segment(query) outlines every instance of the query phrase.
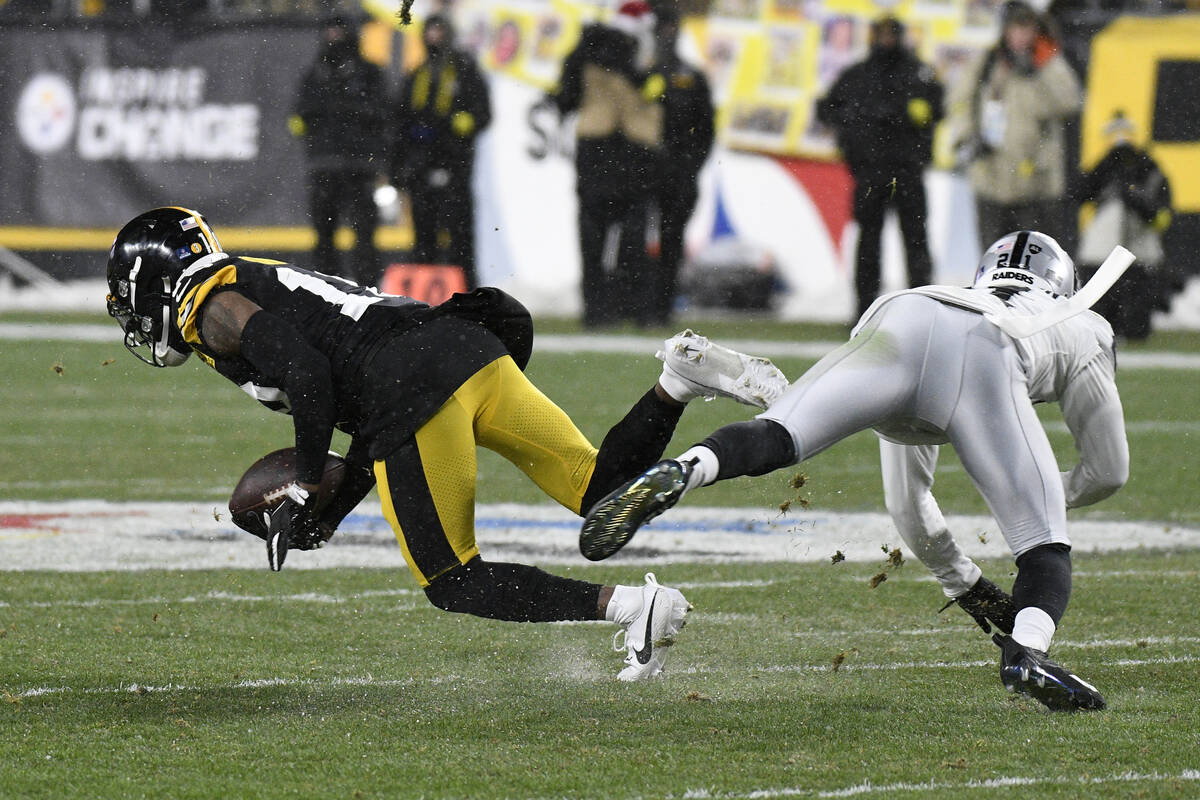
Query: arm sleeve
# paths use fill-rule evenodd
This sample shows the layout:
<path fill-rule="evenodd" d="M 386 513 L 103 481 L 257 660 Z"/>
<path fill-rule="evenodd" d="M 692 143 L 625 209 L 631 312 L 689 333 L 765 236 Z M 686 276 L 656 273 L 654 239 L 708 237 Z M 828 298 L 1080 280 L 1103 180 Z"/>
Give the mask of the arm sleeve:
<path fill-rule="evenodd" d="M 1089 202 L 1096 199 L 1107 182 L 1113 169 L 1115 158 L 1111 151 L 1091 170 L 1083 173 L 1080 177 L 1075 199 L 1079 203 Z"/>
<path fill-rule="evenodd" d="M 953 120 L 957 134 L 956 145 L 973 140 L 978 136 L 978 121 L 979 115 L 978 102 L 982 89 L 981 83 L 988 79 L 989 64 L 993 57 L 990 53 L 983 53 L 968 68 L 966 72 L 951 86 L 946 100 L 948 111 Z"/>
<path fill-rule="evenodd" d="M 391 110 L 390 127 L 390 160 L 391 176 L 397 185 L 404 185 L 401 179 L 406 160 L 409 130 L 412 122 L 412 116 L 410 108 L 412 89 L 413 73 L 408 73 L 402 79 Z"/>
<path fill-rule="evenodd" d="M 475 122 L 474 131 L 476 135 L 480 133 L 489 126 L 492 119 L 492 112 L 489 85 L 486 77 L 473 61 L 468 60 L 470 76 L 470 84 L 468 89 L 469 97 L 468 105 Z"/>
<path fill-rule="evenodd" d="M 1082 94 L 1079 81 L 1074 72 L 1061 55 L 1051 59 L 1041 70 L 1038 77 L 1043 101 L 1038 110 L 1040 117 L 1049 119 L 1067 116 L 1078 111 L 1082 104 Z"/>
<path fill-rule="evenodd" d="M 297 480 L 304 483 L 320 484 L 336 418 L 331 368 L 326 357 L 306 342 L 295 328 L 275 315 L 260 309 L 248 319 L 242 331 L 240 343 L 241 356 L 264 375 L 278 382 L 288 399 L 294 424 L 297 455 Z"/>
<path fill-rule="evenodd" d="M 819 122 L 836 130 L 840 129 L 845 123 L 843 111 L 845 104 L 845 77 L 843 74 L 833 85 L 824 97 L 819 100 L 816 105 L 816 115 Z"/>
<path fill-rule="evenodd" d="M 387 94 L 383 71 L 373 64 L 369 66 L 368 91 L 363 99 L 364 103 L 363 113 L 372 135 L 372 141 L 376 149 L 386 152 L 390 146 L 390 133 L 391 115 L 386 102 Z"/>
<path fill-rule="evenodd" d="M 318 104 L 316 97 L 317 91 L 314 80 L 311 75 L 306 75 L 302 83 L 298 94 L 294 113 L 304 119 L 306 123 L 310 121 Z"/>
<path fill-rule="evenodd" d="M 902 539 L 915 556 L 935 575 L 947 597 L 957 597 L 969 590 L 982 576 L 980 568 L 961 551 L 949 533 L 947 524 L 931 491 L 939 448 L 934 445 L 907 446 L 880 439 L 881 468 L 887 509 Z"/>
<path fill-rule="evenodd" d="M 356 508 L 376 484 L 373 468 L 373 463 L 368 454 L 368 447 L 359 439 L 354 439 L 346 456 L 346 472 L 342 483 L 337 492 L 320 516 L 320 522 L 335 530 L 345 517 Z"/>
<path fill-rule="evenodd" d="M 1060 400 L 1065 422 L 1074 439 L 1080 462 L 1071 470 L 1062 474 L 1067 508 L 1075 508 L 1092 504 L 1115 493 L 1128 480 L 1129 458 L 1122 407 L 1113 376 L 1111 361 L 1102 356 L 1091 360 L 1068 385 Z"/>
<path fill-rule="evenodd" d="M 1124 195 L 1125 201 L 1136 214 L 1146 223 L 1152 223 L 1161 208 L 1169 208 L 1169 188 L 1166 193 L 1164 203 L 1164 194 L 1163 190 L 1166 186 L 1166 179 L 1151 161 L 1146 167 L 1140 181 L 1128 187 Z"/>
<path fill-rule="evenodd" d="M 692 145 L 695 152 L 695 163 L 701 167 L 710 154 L 715 138 L 715 111 L 712 99 L 711 88 L 703 72 L 697 70 L 697 86 L 696 90 L 699 94 L 695 124 L 692 134 Z"/>
<path fill-rule="evenodd" d="M 583 65 L 582 40 L 580 45 L 568 55 L 563 64 L 558 85 L 552 94 L 551 98 L 561 114 L 566 114 L 578 109 L 582 96 L 582 71 Z"/>
<path fill-rule="evenodd" d="M 945 90 L 943 86 L 935 77 L 931 77 L 926 83 L 925 88 L 925 97 L 931 105 L 931 116 L 930 125 L 936 125 L 944 119 L 945 115 Z"/>

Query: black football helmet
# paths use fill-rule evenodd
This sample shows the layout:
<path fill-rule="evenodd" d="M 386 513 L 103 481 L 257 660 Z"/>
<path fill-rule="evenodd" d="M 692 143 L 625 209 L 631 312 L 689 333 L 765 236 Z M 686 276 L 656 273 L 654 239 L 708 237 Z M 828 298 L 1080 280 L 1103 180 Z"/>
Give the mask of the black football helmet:
<path fill-rule="evenodd" d="M 120 230 L 111 249 L 107 267 L 107 312 L 118 321 L 124 333 L 124 345 L 140 360 L 157 367 L 176 366 L 183 363 L 191 353 L 191 348 L 183 339 L 173 319 L 172 293 L 182 273 L 197 261 L 222 252 L 220 245 L 204 217 L 196 211 L 180 207 L 162 207 L 138 215 Z"/>

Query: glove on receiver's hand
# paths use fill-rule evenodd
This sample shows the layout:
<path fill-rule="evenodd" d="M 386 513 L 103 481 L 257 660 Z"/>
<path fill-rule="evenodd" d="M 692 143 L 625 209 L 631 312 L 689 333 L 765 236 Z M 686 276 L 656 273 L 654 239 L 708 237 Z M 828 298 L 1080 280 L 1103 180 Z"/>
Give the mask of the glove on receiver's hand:
<path fill-rule="evenodd" d="M 267 534 L 266 538 L 268 561 L 271 571 L 279 571 L 282 567 L 289 548 L 294 541 L 297 549 L 310 549 L 319 545 L 313 544 L 314 536 L 312 530 L 318 527 L 319 523 L 315 520 L 309 503 L 310 493 L 295 483 L 288 485 L 286 497 L 275 509 L 262 513 Z M 316 539 L 323 542 L 317 535 Z"/>

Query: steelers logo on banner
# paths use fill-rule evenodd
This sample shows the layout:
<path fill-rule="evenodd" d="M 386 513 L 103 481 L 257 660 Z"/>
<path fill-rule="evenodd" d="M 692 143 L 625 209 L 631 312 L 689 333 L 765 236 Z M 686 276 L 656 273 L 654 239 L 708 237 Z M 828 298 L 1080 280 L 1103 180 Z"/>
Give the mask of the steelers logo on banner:
<path fill-rule="evenodd" d="M 27 149 L 38 154 L 48 154 L 62 149 L 71 138 L 76 122 L 76 103 L 74 90 L 70 83 L 60 75 L 52 73 L 41 73 L 34 76 L 25 87 L 16 106 L 16 121 L 19 134 Z"/>

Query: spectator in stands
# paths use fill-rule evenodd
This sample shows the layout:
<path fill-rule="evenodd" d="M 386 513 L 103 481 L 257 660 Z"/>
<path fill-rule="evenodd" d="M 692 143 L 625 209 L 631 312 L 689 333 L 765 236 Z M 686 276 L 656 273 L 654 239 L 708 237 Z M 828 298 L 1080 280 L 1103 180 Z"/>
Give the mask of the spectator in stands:
<path fill-rule="evenodd" d="M 385 171 L 381 156 L 387 132 L 382 71 L 360 56 L 358 31 L 348 19 L 339 16 L 330 18 L 323 27 L 320 53 L 302 83 L 295 111 L 289 122 L 292 132 L 306 142 L 309 159 L 309 203 L 317 240 L 314 255 L 316 269 L 346 276 L 363 285 L 375 285 L 381 269 L 374 241 L 378 215 L 373 196 L 378 177 Z M 352 226 L 356 237 L 351 266 L 341 267 L 333 239 L 340 220 Z"/>
<path fill-rule="evenodd" d="M 427 58 L 404 78 L 395 109 L 393 175 L 399 186 L 407 191 L 411 202 L 414 231 L 413 259 L 423 263 L 453 264 L 462 268 L 468 288 L 476 287 L 473 178 L 476 139 L 492 120 L 488 84 L 471 56 L 454 47 L 455 31 L 448 17 L 435 13 L 426 20 L 421 32 Z"/>
<path fill-rule="evenodd" d="M 654 296 L 646 245 L 647 219 L 662 150 L 664 109 L 645 74 L 652 58 L 653 16 L 645 0 L 625 0 L 611 25 L 596 23 L 584 26 L 578 43 L 563 64 L 558 87 L 548 99 L 562 115 L 578 111 L 576 160 L 582 278 L 583 322 L 586 327 L 605 326 L 623 319 L 649 321 L 648 301 Z"/>
<path fill-rule="evenodd" d="M 711 150 L 714 136 L 714 111 L 710 88 L 704 73 L 681 59 L 676 51 L 680 19 L 675 11 L 663 8 L 657 12 L 655 26 L 655 68 L 646 85 L 649 95 L 657 94 L 664 109 L 662 147 L 656 191 L 657 205 L 660 217 L 660 251 L 654 291 L 643 324 L 669 325 L 676 292 L 676 279 L 684 254 L 684 232 L 698 199 L 697 177 Z"/>
<path fill-rule="evenodd" d="M 1115 245 L 1126 246 L 1138 259 L 1094 308 L 1109 320 L 1116 335 L 1132 339 L 1145 339 L 1151 331 L 1150 316 L 1155 308 L 1167 310 L 1171 289 L 1159 273 L 1163 259 L 1162 234 L 1171 223 L 1171 192 L 1167 178 L 1151 156 L 1133 143 L 1135 127 L 1120 110 L 1103 129 L 1112 147 L 1094 168 L 1083 175 L 1076 199 L 1081 203 L 1095 203 L 1095 213 L 1082 232 L 1078 257 L 1083 280 L 1089 279 Z"/>
<path fill-rule="evenodd" d="M 927 204 L 923 178 L 924 169 L 931 161 L 933 129 L 943 115 L 943 90 L 930 68 L 918 59 L 904 43 L 905 28 L 897 18 L 888 15 L 871 24 L 869 56 L 845 70 L 817 106 L 817 119 L 834 130 L 844 158 L 855 182 L 853 212 L 859 228 L 855 276 L 858 319 L 879 294 L 881 238 L 885 212 L 890 205 L 897 211 L 905 247 L 909 286 L 931 284 L 931 266 L 926 227 Z"/>
<path fill-rule="evenodd" d="M 1060 238 L 1066 218 L 1062 202 L 1066 187 L 1065 120 L 1079 110 L 1082 100 L 1079 81 L 1058 50 L 1057 42 L 1049 35 L 1048 28 L 1033 9 L 1020 1 L 1006 6 L 1000 42 L 984 53 L 968 70 L 956 92 L 954 106 L 965 111 L 962 159 L 967 161 L 976 199 L 979 240 L 983 248 L 1012 230 L 1036 229 Z"/>

